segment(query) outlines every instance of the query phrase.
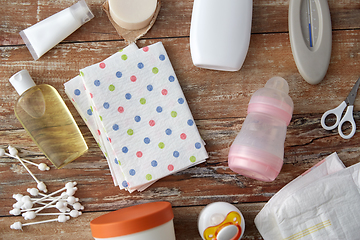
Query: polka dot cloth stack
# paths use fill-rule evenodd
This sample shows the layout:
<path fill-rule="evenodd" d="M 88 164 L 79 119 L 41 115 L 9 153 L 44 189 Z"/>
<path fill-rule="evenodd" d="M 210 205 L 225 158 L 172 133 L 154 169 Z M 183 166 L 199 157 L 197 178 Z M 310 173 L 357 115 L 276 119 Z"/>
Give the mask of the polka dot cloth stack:
<path fill-rule="evenodd" d="M 103 61 L 81 70 L 80 75 L 65 84 L 65 91 L 90 129 L 108 161 L 115 185 L 130 191 L 143 190 L 157 180 L 161 178 L 205 161 L 208 156 L 187 103 L 163 45 L 161 42 L 139 49 L 133 44 Z"/>

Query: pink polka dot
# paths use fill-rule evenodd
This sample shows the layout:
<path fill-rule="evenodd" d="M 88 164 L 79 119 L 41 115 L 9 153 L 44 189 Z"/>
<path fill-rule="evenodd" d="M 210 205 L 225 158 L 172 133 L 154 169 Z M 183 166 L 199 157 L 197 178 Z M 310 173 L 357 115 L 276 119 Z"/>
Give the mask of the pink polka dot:
<path fill-rule="evenodd" d="M 163 96 L 164 94 L 164 96 L 168 94 L 168 91 L 165 89 L 164 88 L 161 92 Z"/>
<path fill-rule="evenodd" d="M 101 136 L 101 134 L 100 130 L 97 130 L 99 136 L 100 134 Z"/>
<path fill-rule="evenodd" d="M 140 158 L 141 157 L 143 156 L 143 153 L 140 151 L 139 150 L 136 154 L 136 156 Z"/>
<path fill-rule="evenodd" d="M 169 171 L 173 171 L 174 169 L 174 167 L 171 163 L 169 166 L 168 164 L 168 169 Z"/>
<path fill-rule="evenodd" d="M 110 139 L 112 138 L 108 138 L 109 142 L 111 143 L 112 140 Z"/>
<path fill-rule="evenodd" d="M 143 50 L 144 52 L 148 52 L 149 48 L 148 47 L 144 47 Z"/>
<path fill-rule="evenodd" d="M 133 83 L 134 82 L 137 80 L 137 77 L 133 75 L 130 77 L 130 79 Z"/>
<path fill-rule="evenodd" d="M 184 140 L 187 138 L 187 135 L 184 133 L 183 132 L 180 136 L 181 139 Z"/>
<path fill-rule="evenodd" d="M 154 120 L 150 120 L 149 123 L 149 124 L 151 127 L 155 125 L 155 121 Z"/>
<path fill-rule="evenodd" d="M 99 64 L 99 66 L 102 70 L 103 69 L 106 67 L 105 62 L 104 64 L 103 62 Z"/>
<path fill-rule="evenodd" d="M 118 109 L 118 111 L 119 113 L 123 113 L 124 112 L 124 108 L 120 106 Z"/>
<path fill-rule="evenodd" d="M 72 97 L 72 101 L 75 102 L 75 101 Z"/>
<path fill-rule="evenodd" d="M 93 98 L 93 94 L 91 93 L 90 92 L 90 97 Z"/>

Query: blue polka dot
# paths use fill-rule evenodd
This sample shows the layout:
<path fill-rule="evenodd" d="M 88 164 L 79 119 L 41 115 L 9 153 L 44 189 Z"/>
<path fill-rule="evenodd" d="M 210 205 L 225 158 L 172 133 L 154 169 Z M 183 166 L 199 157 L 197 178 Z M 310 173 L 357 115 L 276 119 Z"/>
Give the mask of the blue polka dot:
<path fill-rule="evenodd" d="M 171 75 L 171 77 L 170 75 L 168 79 L 170 82 L 174 82 L 175 78 L 175 77 Z"/>
<path fill-rule="evenodd" d="M 195 148 L 198 149 L 202 148 L 201 147 L 201 144 L 198 142 L 195 143 Z"/>
<path fill-rule="evenodd" d="M 95 80 L 94 83 L 95 86 L 100 86 L 100 80 Z"/>
<path fill-rule="evenodd" d="M 172 134 L 172 130 L 168 128 L 168 130 L 167 128 L 165 132 L 167 135 L 171 135 Z"/>
<path fill-rule="evenodd" d="M 122 150 L 123 153 L 127 153 L 128 152 L 128 148 L 127 147 L 123 147 Z"/>
<path fill-rule="evenodd" d="M 183 104 L 184 103 L 184 99 L 183 98 L 179 98 L 178 101 L 179 104 Z"/>
<path fill-rule="evenodd" d="M 158 164 L 156 160 L 154 160 L 151 162 L 151 166 L 156 167 Z"/>
<path fill-rule="evenodd" d="M 152 91 L 153 90 L 153 86 L 152 85 L 148 85 L 147 88 L 148 91 Z"/>
<path fill-rule="evenodd" d="M 113 128 L 114 132 L 115 131 L 119 130 L 119 126 L 116 124 L 114 124 L 112 128 Z"/>
<path fill-rule="evenodd" d="M 130 100 L 132 96 L 131 95 L 130 93 L 126 93 L 125 96 L 126 99 L 129 100 Z"/>
<path fill-rule="evenodd" d="M 118 71 L 117 73 L 116 71 L 116 76 L 117 78 L 121 78 L 122 76 L 122 72 Z"/>
<path fill-rule="evenodd" d="M 150 138 L 146 137 L 145 139 L 144 137 L 144 142 L 145 144 L 149 144 L 150 142 Z"/>
<path fill-rule="evenodd" d="M 128 183 L 125 181 L 123 181 L 122 184 L 123 187 L 127 188 L 128 187 Z"/>
<path fill-rule="evenodd" d="M 165 60 L 165 57 L 162 53 L 159 57 L 160 60 L 163 61 Z"/>
<path fill-rule="evenodd" d="M 173 154 L 174 157 L 178 158 L 179 156 L 179 152 L 178 151 L 174 151 Z"/>
<path fill-rule="evenodd" d="M 118 161 L 116 157 L 114 160 L 115 164 L 118 164 Z"/>
<path fill-rule="evenodd" d="M 134 119 L 136 122 L 140 122 L 141 121 L 141 117 L 139 116 L 135 116 Z"/>
<path fill-rule="evenodd" d="M 192 119 L 189 119 L 187 122 L 187 123 L 189 126 L 193 126 L 194 122 Z"/>
<path fill-rule="evenodd" d="M 103 106 L 105 109 L 109 109 L 110 106 L 108 102 L 105 102 L 103 105 Z"/>
<path fill-rule="evenodd" d="M 160 113 L 161 113 L 163 109 L 162 108 L 161 106 L 158 106 L 156 109 L 157 112 Z"/>
<path fill-rule="evenodd" d="M 133 176 L 137 173 L 136 172 L 134 169 L 130 169 L 129 172 L 130 175 Z"/>
<path fill-rule="evenodd" d="M 74 92 L 75 95 L 78 96 L 82 93 L 81 92 L 79 89 L 75 89 Z"/>
<path fill-rule="evenodd" d="M 141 61 L 140 63 L 137 64 L 139 65 L 137 65 L 139 69 L 141 69 L 145 66 L 144 65 Z"/>
<path fill-rule="evenodd" d="M 87 112 L 87 114 L 91 116 L 92 114 L 92 113 L 91 109 L 88 109 Z"/>

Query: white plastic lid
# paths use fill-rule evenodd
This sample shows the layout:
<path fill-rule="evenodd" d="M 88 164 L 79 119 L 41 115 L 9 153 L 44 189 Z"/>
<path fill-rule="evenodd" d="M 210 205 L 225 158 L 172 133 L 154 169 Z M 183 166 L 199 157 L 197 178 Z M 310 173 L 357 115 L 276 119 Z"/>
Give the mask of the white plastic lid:
<path fill-rule="evenodd" d="M 26 70 L 21 70 L 12 76 L 9 80 L 12 85 L 15 89 L 19 95 L 21 95 L 27 90 L 32 87 L 36 86 L 28 71 Z"/>
<path fill-rule="evenodd" d="M 80 1 L 73 5 L 69 7 L 72 13 L 76 19 L 77 19 L 83 24 L 94 18 L 94 16 L 92 12 L 90 10 L 88 6 L 84 0 L 80 0 Z"/>
<path fill-rule="evenodd" d="M 119 26 L 125 29 L 132 30 L 136 30 L 141 29 L 147 26 L 150 22 L 153 17 L 156 10 L 157 4 L 157 0 L 108 0 L 109 6 L 109 11 L 112 18 Z"/>

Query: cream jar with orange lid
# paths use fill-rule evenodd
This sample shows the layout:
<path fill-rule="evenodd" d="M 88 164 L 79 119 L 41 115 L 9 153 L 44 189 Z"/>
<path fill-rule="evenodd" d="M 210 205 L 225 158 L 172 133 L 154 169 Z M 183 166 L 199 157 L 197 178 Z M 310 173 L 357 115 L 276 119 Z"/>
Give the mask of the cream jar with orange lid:
<path fill-rule="evenodd" d="M 93 237 L 97 240 L 141 240 L 145 239 L 164 240 L 176 240 L 175 235 L 173 221 L 174 216 L 170 202 L 151 202 L 120 209 L 116 211 L 105 214 L 91 221 L 90 225 Z"/>

